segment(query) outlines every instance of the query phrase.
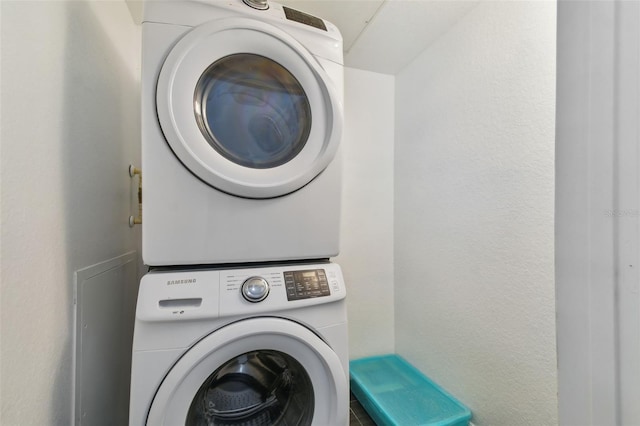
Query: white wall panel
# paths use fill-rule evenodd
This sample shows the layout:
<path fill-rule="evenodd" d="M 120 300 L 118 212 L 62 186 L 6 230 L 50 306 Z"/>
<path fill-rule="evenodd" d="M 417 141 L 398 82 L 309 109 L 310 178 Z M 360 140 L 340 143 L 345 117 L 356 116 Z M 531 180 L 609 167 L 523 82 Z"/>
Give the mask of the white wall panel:
<path fill-rule="evenodd" d="M 344 169 L 343 180 L 341 236 L 341 254 L 334 260 L 342 266 L 346 284 L 349 319 L 350 357 L 355 358 L 370 355 L 394 352 L 393 281 L 393 161 L 394 115 L 394 77 L 357 69 L 345 68 L 345 127 L 342 148 Z"/>
<path fill-rule="evenodd" d="M 640 287 L 638 270 L 640 258 L 640 149 L 640 3 L 624 1 L 597 2 L 583 1 L 560 1 L 558 12 L 558 72 L 556 236 L 556 273 L 558 322 L 559 412 L 561 425 L 640 424 Z"/>
<path fill-rule="evenodd" d="M 124 255 L 82 269 L 75 273 L 74 300 L 75 308 L 74 359 L 75 366 L 73 424 L 77 426 L 122 425 L 127 423 L 128 415 L 133 327 L 137 295 L 138 269 L 138 256 L 136 252 L 131 252 Z"/>

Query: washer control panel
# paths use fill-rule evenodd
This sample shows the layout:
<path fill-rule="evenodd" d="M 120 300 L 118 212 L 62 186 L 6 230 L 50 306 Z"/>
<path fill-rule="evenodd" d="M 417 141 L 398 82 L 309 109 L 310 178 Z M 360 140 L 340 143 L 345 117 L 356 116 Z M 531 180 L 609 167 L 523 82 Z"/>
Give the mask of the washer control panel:
<path fill-rule="evenodd" d="M 169 320 L 225 317 L 239 315 L 270 313 L 340 301 L 345 298 L 346 288 L 340 267 L 334 262 L 314 263 L 227 269 L 204 269 L 173 271 L 152 271 L 145 275 L 141 282 L 136 317 L 145 321 L 165 321 Z"/>

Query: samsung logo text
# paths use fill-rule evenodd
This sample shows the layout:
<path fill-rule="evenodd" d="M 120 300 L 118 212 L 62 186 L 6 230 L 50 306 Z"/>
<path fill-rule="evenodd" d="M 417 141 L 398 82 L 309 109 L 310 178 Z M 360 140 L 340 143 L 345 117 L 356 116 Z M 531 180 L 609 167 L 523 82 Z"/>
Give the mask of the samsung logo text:
<path fill-rule="evenodd" d="M 178 280 L 171 280 L 167 281 L 167 285 L 171 285 L 188 284 L 196 283 L 196 279 L 182 279 Z"/>

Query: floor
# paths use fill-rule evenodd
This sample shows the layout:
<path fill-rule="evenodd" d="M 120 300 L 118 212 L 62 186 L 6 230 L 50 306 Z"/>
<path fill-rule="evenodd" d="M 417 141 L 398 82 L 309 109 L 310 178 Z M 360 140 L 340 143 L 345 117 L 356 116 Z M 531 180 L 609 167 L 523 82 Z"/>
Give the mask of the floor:
<path fill-rule="evenodd" d="M 375 422 L 371 419 L 362 406 L 356 399 L 353 394 L 350 394 L 350 417 L 349 426 L 376 426 Z"/>

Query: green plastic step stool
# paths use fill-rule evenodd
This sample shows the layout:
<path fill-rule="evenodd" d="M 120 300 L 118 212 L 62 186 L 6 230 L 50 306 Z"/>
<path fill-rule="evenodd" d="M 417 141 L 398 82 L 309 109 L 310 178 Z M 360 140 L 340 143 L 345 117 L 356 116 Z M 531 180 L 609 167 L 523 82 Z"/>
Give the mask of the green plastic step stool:
<path fill-rule="evenodd" d="M 472 416 L 470 410 L 443 389 L 398 355 L 386 355 L 353 360 L 350 363 L 350 383 L 352 392 L 378 426 L 467 426 Z"/>

